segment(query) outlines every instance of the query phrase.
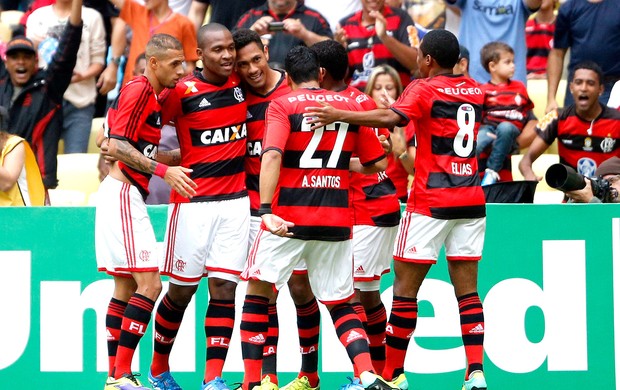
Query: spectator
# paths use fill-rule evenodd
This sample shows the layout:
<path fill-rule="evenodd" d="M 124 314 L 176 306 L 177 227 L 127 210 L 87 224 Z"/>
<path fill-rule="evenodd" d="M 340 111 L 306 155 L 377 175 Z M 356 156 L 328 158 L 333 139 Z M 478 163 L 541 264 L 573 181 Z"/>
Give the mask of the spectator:
<path fill-rule="evenodd" d="M 470 79 L 469 70 L 470 54 L 468 49 L 465 46 L 461 45 L 459 47 L 460 51 L 459 58 L 453 70 L 454 74 L 461 74 Z"/>
<path fill-rule="evenodd" d="M 409 35 L 407 28 L 414 25 L 412 19 L 404 10 L 390 7 L 384 4 L 384 0 L 373 1 L 365 0 L 360 0 L 363 9 L 340 20 L 341 29 L 336 32 L 335 39 L 341 43 L 347 48 L 349 54 L 350 84 L 363 91 L 374 66 L 386 64 L 391 66 L 398 71 L 404 87 L 410 82 L 411 72 L 416 70 L 417 49 L 410 45 Z"/>
<path fill-rule="evenodd" d="M 291 48 L 300 45 L 310 46 L 315 43 L 332 37 L 332 33 L 329 25 L 325 18 L 319 13 L 294 0 L 267 0 L 264 5 L 254 8 L 243 14 L 237 23 L 235 28 L 249 28 L 268 40 L 268 44 L 270 59 L 270 67 L 275 68 L 282 68 L 286 55 Z"/>
<path fill-rule="evenodd" d="M 536 121 L 532 111 L 534 106 L 528 95 L 526 86 L 520 81 L 511 79 L 515 72 L 514 51 L 510 46 L 502 42 L 490 42 L 483 46 L 480 54 L 483 67 L 491 74 L 491 79 L 488 83 L 481 85 L 484 95 L 483 116 L 477 139 L 476 152 L 479 159 L 480 171 L 483 171 L 482 185 L 489 185 L 499 181 L 513 180 L 510 171 L 510 154 L 519 147 L 528 147 L 534 136 L 533 127 Z M 486 154 L 488 148 L 492 148 L 484 162 L 481 155 Z M 509 171 L 507 175 L 500 179 L 501 170 Z M 527 127 L 528 131 L 524 132 Z"/>
<path fill-rule="evenodd" d="M 614 85 L 610 93 L 610 97 L 607 105 L 612 108 L 620 109 L 620 81 L 617 81 Z"/>
<path fill-rule="evenodd" d="M 603 74 L 601 82 L 603 89 L 599 99 L 603 104 L 607 104 L 610 92 L 615 82 L 620 79 L 620 31 L 620 19 L 618 15 L 618 2 L 611 0 L 573 0 L 563 3 L 558 12 L 552 50 L 549 53 L 547 69 L 547 113 L 557 108 L 556 94 L 564 66 L 564 59 L 569 48 L 570 56 L 568 67 L 569 80 L 572 80 L 576 64 L 586 61 L 595 60 L 599 65 Z M 567 91 L 565 95 L 564 107 L 570 106 L 573 102 L 573 95 L 570 90 L 570 85 L 567 85 Z"/>
<path fill-rule="evenodd" d="M 541 119 L 536 129 L 538 135 L 534 140 L 519 165 L 520 170 L 526 180 L 542 180 L 533 173 L 532 164 L 557 138 L 560 162 L 573 168 L 580 174 L 587 177 L 593 177 L 599 164 L 612 156 L 620 156 L 620 112 L 600 103 L 599 98 L 603 91 L 603 75 L 600 67 L 595 63 L 587 61 L 576 65 L 570 85 L 570 90 L 575 103 L 561 109 L 554 109 Z"/>
<path fill-rule="evenodd" d="M 361 4 L 359 0 L 340 0 L 336 1 L 330 0 L 305 0 L 303 2 L 306 6 L 316 10 L 326 18 L 333 32 L 336 32 L 339 25 L 338 23 L 343 15 L 349 15 L 361 10 Z"/>
<path fill-rule="evenodd" d="M 525 29 L 527 52 L 526 67 L 528 79 L 546 79 L 547 59 L 552 46 L 554 32 L 555 30 L 555 6 L 558 0 L 542 0 L 542 4 L 535 16 L 527 21 Z"/>
<path fill-rule="evenodd" d="M 6 131 L 0 130 L 0 206 L 43 206 L 45 202 L 45 191 L 38 166 L 33 152 L 27 142 L 23 138 L 4 132 Z"/>
<path fill-rule="evenodd" d="M 232 30 L 241 15 L 252 8 L 257 7 L 263 4 L 265 0 L 243 0 L 239 1 L 219 0 L 193 0 L 191 6 L 188 16 L 195 26 L 197 31 L 202 26 L 209 7 L 211 7 L 211 12 L 209 22 L 213 22 L 221 24 Z"/>
<path fill-rule="evenodd" d="M 57 163 L 56 159 L 62 121 L 61 109 L 63 100 L 63 95 L 70 83 L 75 65 L 82 32 L 81 10 L 82 0 L 73 0 L 69 21 L 61 38 L 56 52 L 51 62 L 46 70 L 39 69 L 35 48 L 32 41 L 22 36 L 13 39 L 7 44 L 6 60 L 0 63 L 0 105 L 9 108 L 9 122 L 6 131 L 24 138 L 31 145 L 37 159 L 45 187 L 49 189 L 57 187 Z"/>
<path fill-rule="evenodd" d="M 390 137 L 392 145 L 391 153 L 387 155 L 388 161 L 388 166 L 386 173 L 393 183 L 396 189 L 396 193 L 398 198 L 401 202 L 406 203 L 408 193 L 409 179 L 409 175 L 414 173 L 413 164 L 413 160 L 407 151 L 408 146 L 405 140 L 405 128 L 396 125 L 391 132 Z M 365 91 L 374 101 L 378 107 L 387 108 L 401 95 L 403 88 L 398 74 L 395 69 L 388 65 L 382 65 L 374 68 L 369 78 Z M 407 125 L 411 126 L 409 131 L 413 131 L 413 122 Z"/>
<path fill-rule="evenodd" d="M 186 65 L 186 71 L 191 73 L 198 58 L 196 51 L 196 32 L 190 20 L 186 17 L 173 11 L 170 7 L 167 0 L 152 0 L 143 5 L 139 4 L 136 0 L 109 0 L 120 10 L 120 17 L 123 21 L 118 26 L 114 25 L 112 40 L 112 59 L 99 79 L 99 84 L 101 88 L 101 93 L 107 93 L 116 85 L 117 73 L 126 44 L 124 28 L 125 22 L 132 30 L 132 37 L 122 86 L 132 77 L 136 59 L 144 50 L 147 41 L 155 33 L 168 33 L 183 43 Z"/>
<path fill-rule="evenodd" d="M 86 153 L 91 131 L 91 124 L 95 110 L 95 101 L 97 96 L 96 79 L 104 68 L 106 47 L 105 36 L 105 31 L 101 15 L 92 8 L 82 7 L 82 17 L 84 22 L 81 41 L 71 83 L 64 94 L 63 105 L 63 121 L 61 137 L 64 141 L 64 153 Z M 57 0 L 55 4 L 39 8 L 32 13 L 28 19 L 27 26 L 27 35 L 38 49 L 39 67 L 46 68 L 50 62 L 58 46 L 58 42 L 67 22 L 71 7 L 71 0 Z"/>
<path fill-rule="evenodd" d="M 526 59 L 525 24 L 530 14 L 540 7 L 542 0 L 503 0 L 499 2 L 482 2 L 475 0 L 446 0 L 449 6 L 460 9 L 461 17 L 459 32 L 459 42 L 474 53 L 479 53 L 483 45 L 492 41 L 500 41 L 509 44 L 515 52 L 515 74 L 514 78 L 526 84 Z M 485 82 L 488 78 L 478 56 L 474 55 L 470 62 L 470 73 L 472 78 L 481 83 Z"/>
<path fill-rule="evenodd" d="M 571 203 L 616 203 L 620 202 L 618 195 L 620 191 L 620 158 L 615 156 L 603 161 L 595 172 L 595 177 L 605 180 L 610 183 L 609 194 L 607 194 L 607 199 L 601 199 L 594 193 L 591 179 L 587 178 L 583 178 L 586 184 L 583 189 L 567 192 L 566 195 Z"/>
<path fill-rule="evenodd" d="M 446 3 L 442 0 L 397 0 L 398 2 L 403 3 L 404 7 L 410 15 L 415 23 L 425 29 L 431 30 L 432 29 L 444 29 L 446 26 Z"/>

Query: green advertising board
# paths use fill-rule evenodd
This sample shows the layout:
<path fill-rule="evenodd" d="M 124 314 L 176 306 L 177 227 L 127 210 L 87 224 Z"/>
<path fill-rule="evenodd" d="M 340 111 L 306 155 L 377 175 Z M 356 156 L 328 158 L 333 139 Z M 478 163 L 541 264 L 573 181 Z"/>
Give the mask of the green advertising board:
<path fill-rule="evenodd" d="M 616 331 L 620 318 L 620 270 L 613 264 L 620 264 L 620 205 L 489 205 L 485 246 L 479 277 L 480 295 L 485 308 L 485 371 L 490 388 L 508 390 L 560 388 L 569 389 L 592 387 L 603 389 L 618 389 Z M 113 285 L 110 278 L 96 271 L 94 252 L 94 208 L 1 208 L 0 213 L 0 268 L 4 277 L 0 287 L 0 389 L 53 389 L 61 387 L 84 389 L 102 388 L 106 377 L 107 361 L 104 318 Z M 420 308 L 418 326 L 407 355 L 406 368 L 411 389 L 460 389 L 465 365 L 458 321 L 458 310 L 443 259 L 432 269 L 420 292 Z M 204 366 L 204 314 L 208 299 L 206 285 L 202 285 L 187 313 L 172 355 L 172 368 L 180 384 L 186 389 L 199 388 Z M 344 350 L 337 340 L 327 313 L 322 307 L 321 386 L 324 390 L 337 389 L 352 372 Z M 281 331 L 278 358 L 281 384 L 288 382 L 299 368 L 294 306 L 284 291 L 279 304 Z M 237 329 L 232 339 L 224 376 L 230 383 L 241 380 L 243 368 Z M 134 369 L 145 376 L 148 371 L 152 346 L 152 323 L 136 355 Z M 154 207 L 149 210 L 158 239 L 162 240 L 165 228 L 166 207 Z M 393 274 L 387 274 L 382 281 L 382 295 L 389 311 Z M 242 302 L 244 285 L 239 286 L 237 302 Z"/>

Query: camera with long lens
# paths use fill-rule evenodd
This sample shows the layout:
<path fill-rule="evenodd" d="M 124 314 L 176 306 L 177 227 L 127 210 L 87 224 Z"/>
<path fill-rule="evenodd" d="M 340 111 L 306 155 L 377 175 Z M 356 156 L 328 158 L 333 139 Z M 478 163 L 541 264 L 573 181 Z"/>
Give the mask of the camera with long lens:
<path fill-rule="evenodd" d="M 550 166 L 545 174 L 545 178 L 550 187 L 566 192 L 583 189 L 586 185 L 584 176 L 576 172 L 573 168 L 563 164 L 558 163 Z M 617 196 L 616 192 L 613 190 L 609 181 L 600 177 L 589 178 L 593 195 L 598 198 L 604 203 L 610 203 L 614 201 Z"/>

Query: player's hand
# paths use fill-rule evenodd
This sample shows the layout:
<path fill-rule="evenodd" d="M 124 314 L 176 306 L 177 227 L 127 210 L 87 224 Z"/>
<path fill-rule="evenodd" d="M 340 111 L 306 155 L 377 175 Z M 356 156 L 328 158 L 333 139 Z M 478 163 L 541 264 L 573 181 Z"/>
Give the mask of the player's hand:
<path fill-rule="evenodd" d="M 101 153 L 106 164 L 111 165 L 118 160 L 116 158 L 112 156 L 109 152 L 109 138 L 105 138 L 102 142 L 100 147 Z"/>
<path fill-rule="evenodd" d="M 167 183 L 176 191 L 181 195 L 188 198 L 192 198 L 196 193 L 195 189 L 198 185 L 187 175 L 193 171 L 190 169 L 178 166 L 169 166 L 164 176 L 164 181 Z"/>
<path fill-rule="evenodd" d="M 114 89 L 117 83 L 117 66 L 107 66 L 101 74 L 98 79 L 97 84 L 97 88 L 99 89 L 99 93 L 103 95 L 107 94 L 110 91 Z"/>
<path fill-rule="evenodd" d="M 256 32 L 260 35 L 270 34 L 269 27 L 269 23 L 273 21 L 274 19 L 273 17 L 269 16 L 263 16 L 254 23 L 250 28 L 252 30 Z"/>
<path fill-rule="evenodd" d="M 307 123 L 311 125 L 311 129 L 314 130 L 317 128 L 330 124 L 339 120 L 339 111 L 329 104 L 321 101 L 316 101 L 321 106 L 306 107 L 306 111 L 303 115 Z"/>
<path fill-rule="evenodd" d="M 384 135 L 379 135 L 378 138 L 383 149 L 386 155 L 390 153 L 392 150 L 392 145 L 389 139 Z"/>
<path fill-rule="evenodd" d="M 375 32 L 378 38 L 382 40 L 387 36 L 387 22 L 384 16 L 381 12 L 377 10 L 372 10 L 374 11 L 370 11 L 369 16 L 375 19 Z"/>
<path fill-rule="evenodd" d="M 334 34 L 334 40 L 338 42 L 343 45 L 346 50 L 347 46 L 347 43 L 348 37 L 345 30 L 339 25 L 338 25 Z"/>
<path fill-rule="evenodd" d="M 283 237 L 292 237 L 293 233 L 288 231 L 288 229 L 294 226 L 294 222 L 289 222 L 274 214 L 263 214 L 261 217 L 263 222 L 269 231 L 273 234 Z"/>

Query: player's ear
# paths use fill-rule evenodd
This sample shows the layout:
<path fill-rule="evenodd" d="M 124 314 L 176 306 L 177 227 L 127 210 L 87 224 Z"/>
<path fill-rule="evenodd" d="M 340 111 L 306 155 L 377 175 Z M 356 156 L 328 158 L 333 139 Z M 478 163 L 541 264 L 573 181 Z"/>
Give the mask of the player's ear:
<path fill-rule="evenodd" d="M 326 73 L 326 69 L 323 67 L 319 67 L 319 78 L 318 80 L 320 85 L 323 81 Z"/>

